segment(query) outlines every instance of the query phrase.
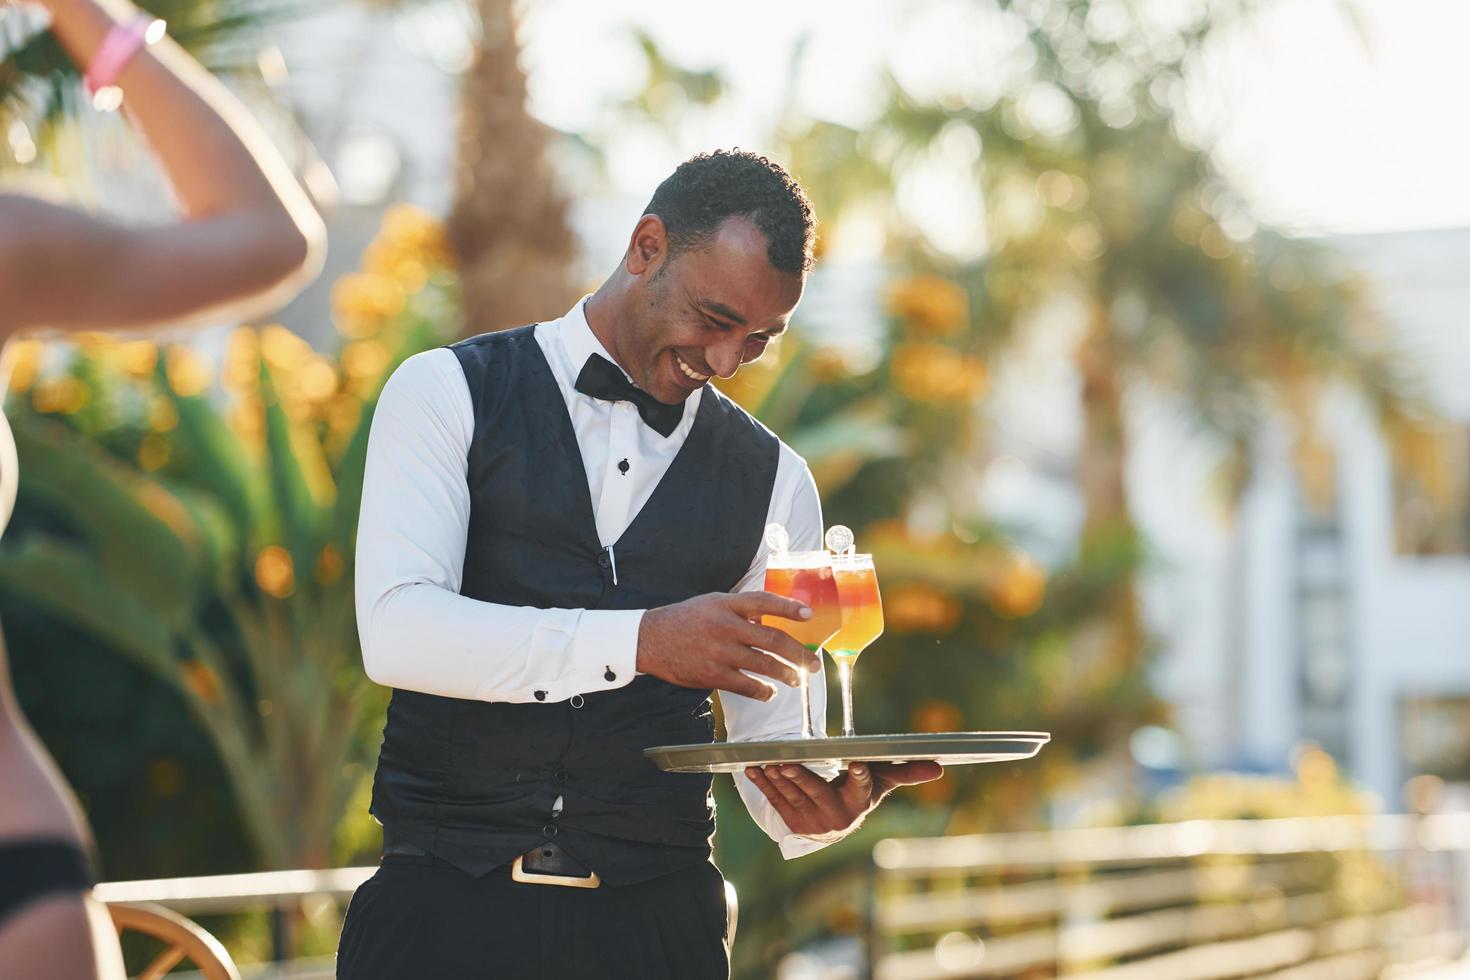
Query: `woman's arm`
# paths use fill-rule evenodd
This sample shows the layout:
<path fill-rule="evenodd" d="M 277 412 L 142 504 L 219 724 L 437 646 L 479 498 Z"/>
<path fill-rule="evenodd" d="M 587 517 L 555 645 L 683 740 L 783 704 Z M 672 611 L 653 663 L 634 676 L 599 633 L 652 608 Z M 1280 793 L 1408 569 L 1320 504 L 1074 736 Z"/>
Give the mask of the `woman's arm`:
<path fill-rule="evenodd" d="M 184 221 L 160 227 L 129 228 L 23 195 L 0 195 L 0 336 L 28 326 L 100 328 L 235 316 L 281 303 L 319 271 L 325 238 L 322 222 L 286 164 L 237 99 L 168 38 L 139 51 L 118 78 L 126 112 L 153 149 L 182 206 Z M 113 23 L 131 19 L 137 11 L 125 0 L 41 0 L 53 17 L 53 29 L 75 62 L 85 70 Z"/>

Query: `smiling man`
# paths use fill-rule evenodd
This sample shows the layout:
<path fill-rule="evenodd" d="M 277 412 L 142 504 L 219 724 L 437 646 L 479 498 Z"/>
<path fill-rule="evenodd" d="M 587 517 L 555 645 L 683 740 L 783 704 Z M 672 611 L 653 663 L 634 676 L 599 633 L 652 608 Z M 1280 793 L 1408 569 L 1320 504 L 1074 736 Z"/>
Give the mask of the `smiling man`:
<path fill-rule="evenodd" d="M 641 753 L 648 746 L 713 740 L 711 693 L 719 690 L 730 740 L 789 736 L 802 730 L 794 663 L 814 670 L 813 700 L 822 711 L 821 661 L 759 617 L 807 618 L 809 609 L 762 591 L 765 524 L 784 523 L 797 550 L 821 547 L 821 506 L 807 466 L 790 448 L 707 383 L 756 359 L 786 329 L 810 269 L 814 222 L 805 194 L 784 169 L 752 153 L 718 152 L 688 160 L 658 187 L 617 268 L 598 290 L 558 320 L 475 337 L 407 360 L 385 386 L 371 429 L 357 550 L 357 614 L 366 670 L 392 689 L 371 808 L 385 830 L 382 866 L 352 897 L 339 948 L 340 978 L 579 977 L 715 979 L 728 976 L 724 887 L 711 858 L 710 776 L 659 772 Z M 892 786 L 938 777 L 933 763 L 853 768 L 831 783 L 801 767 L 776 767 L 736 777 L 744 802 L 789 859 L 847 834 Z"/>

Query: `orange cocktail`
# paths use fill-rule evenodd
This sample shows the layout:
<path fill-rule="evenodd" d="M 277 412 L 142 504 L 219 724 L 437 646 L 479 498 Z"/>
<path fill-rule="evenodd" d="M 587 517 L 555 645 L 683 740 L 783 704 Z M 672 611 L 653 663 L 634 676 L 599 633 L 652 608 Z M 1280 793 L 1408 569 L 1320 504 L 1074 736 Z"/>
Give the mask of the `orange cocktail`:
<path fill-rule="evenodd" d="M 763 624 L 781 629 L 814 653 L 842 627 L 842 612 L 837 585 L 830 557 L 825 551 L 809 552 L 788 552 L 769 555 L 764 585 L 765 591 L 798 600 L 812 609 L 812 619 L 803 621 L 770 616 L 761 617 Z M 804 736 L 811 737 L 808 679 L 808 671 L 802 666 L 797 664 L 800 678 Z"/>
<path fill-rule="evenodd" d="M 843 709 L 843 736 L 855 735 L 852 705 L 852 668 L 859 654 L 883 633 L 884 621 L 876 574 L 871 555 L 837 555 L 832 560 L 842 613 L 842 627 L 825 645 L 837 664 Z"/>

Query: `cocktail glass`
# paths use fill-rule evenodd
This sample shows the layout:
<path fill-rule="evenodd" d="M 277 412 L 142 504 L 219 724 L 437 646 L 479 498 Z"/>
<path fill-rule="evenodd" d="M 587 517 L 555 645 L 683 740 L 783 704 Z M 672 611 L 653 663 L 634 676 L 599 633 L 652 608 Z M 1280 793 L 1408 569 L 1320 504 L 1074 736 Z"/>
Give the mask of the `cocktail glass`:
<path fill-rule="evenodd" d="M 872 556 L 864 554 L 838 554 L 831 559 L 837 585 L 842 616 L 842 627 L 824 644 L 837 666 L 843 711 L 842 736 L 855 736 L 852 702 L 852 675 L 855 662 L 862 651 L 883 633 L 884 621 L 877 579 Z"/>
<path fill-rule="evenodd" d="M 775 552 L 769 555 L 764 585 L 766 591 L 802 602 L 813 611 L 812 619 L 794 620 L 764 615 L 762 624 L 777 627 L 790 635 L 809 650 L 816 652 L 842 627 L 842 611 L 831 556 L 825 551 Z M 800 676 L 801 706 L 803 718 L 802 737 L 815 737 L 810 708 L 809 672 L 804 665 L 796 665 Z"/>

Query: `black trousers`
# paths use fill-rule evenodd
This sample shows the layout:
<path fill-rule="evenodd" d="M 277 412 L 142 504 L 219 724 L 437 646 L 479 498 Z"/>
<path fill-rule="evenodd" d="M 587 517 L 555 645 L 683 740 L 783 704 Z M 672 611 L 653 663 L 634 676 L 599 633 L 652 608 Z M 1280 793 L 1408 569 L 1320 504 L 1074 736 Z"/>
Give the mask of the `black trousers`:
<path fill-rule="evenodd" d="M 347 911 L 337 956 L 337 980 L 658 980 L 727 980 L 730 971 L 725 946 L 726 913 L 723 878 L 714 864 L 705 864 L 633 886 L 584 889 L 515 882 L 506 869 L 475 877 L 437 859 L 389 856 L 354 894 Z"/>

